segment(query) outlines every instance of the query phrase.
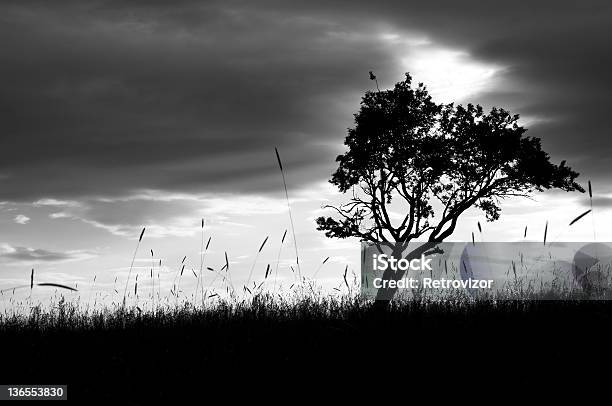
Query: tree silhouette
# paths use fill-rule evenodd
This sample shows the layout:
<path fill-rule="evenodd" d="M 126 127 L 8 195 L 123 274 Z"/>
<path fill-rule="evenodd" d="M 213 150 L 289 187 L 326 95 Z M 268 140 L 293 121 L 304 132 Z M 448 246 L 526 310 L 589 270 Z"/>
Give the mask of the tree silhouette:
<path fill-rule="evenodd" d="M 400 247 L 415 239 L 427 242 L 407 256 L 416 258 L 453 234 L 461 214 L 473 206 L 484 212 L 488 221 L 499 219 L 502 200 L 509 197 L 528 197 L 534 192 L 553 188 L 569 191 L 585 191 L 575 180 L 578 174 L 562 162 L 558 165 L 551 163 L 548 154 L 541 149 L 540 139 L 525 136 L 526 129 L 518 124 L 518 115 L 511 115 L 505 109 L 494 108 L 487 114 L 480 105 L 435 104 L 423 83 L 413 88 L 411 77 L 407 72 L 405 81 L 397 83 L 392 90 L 366 92 L 355 118 L 355 127 L 349 129 L 345 141 L 348 151 L 337 157 L 338 167 L 330 181 L 343 193 L 350 194 L 350 200 L 339 206 L 324 206 L 335 211 L 335 217 L 318 217 L 317 229 L 325 232 L 326 236 L 339 238 L 356 237 L 363 241 L 378 243 L 399 242 Z M 380 291 L 378 299 L 393 297 L 394 290 Z M 382 276 L 400 279 L 404 273 Z M 401 213 L 400 217 L 390 215 L 392 203 L 394 213 Z"/>

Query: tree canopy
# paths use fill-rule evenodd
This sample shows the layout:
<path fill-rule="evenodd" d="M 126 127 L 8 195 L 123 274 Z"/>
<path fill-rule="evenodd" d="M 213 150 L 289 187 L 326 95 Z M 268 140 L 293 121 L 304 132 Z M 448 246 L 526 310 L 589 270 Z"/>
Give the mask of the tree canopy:
<path fill-rule="evenodd" d="M 576 181 L 578 174 L 563 162 L 557 165 L 551 162 L 549 155 L 542 150 L 540 138 L 525 136 L 526 129 L 518 124 L 519 117 L 501 108 L 494 108 L 487 114 L 480 105 L 435 104 L 422 82 L 413 87 L 411 75 L 407 74 L 405 80 L 396 84 L 394 89 L 365 93 L 353 127 L 349 129 L 345 141 L 347 151 L 337 157 L 338 167 L 329 181 L 343 193 L 350 194 L 350 200 L 339 206 L 325 206 L 336 212 L 334 217 L 318 217 L 316 227 L 330 237 L 344 238 L 356 237 L 364 241 L 379 242 L 406 242 L 422 237 L 431 242 L 441 242 L 453 233 L 460 215 L 470 208 L 475 207 L 483 211 L 489 222 L 500 218 L 501 201 L 510 197 L 528 197 L 534 192 L 549 189 L 585 192 Z M 390 205 L 399 200 L 403 209 L 400 219 L 390 214 Z"/>

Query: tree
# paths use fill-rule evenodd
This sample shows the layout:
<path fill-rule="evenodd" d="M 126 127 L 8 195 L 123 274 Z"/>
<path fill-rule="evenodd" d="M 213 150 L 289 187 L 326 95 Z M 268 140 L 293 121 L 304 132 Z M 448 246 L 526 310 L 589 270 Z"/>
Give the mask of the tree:
<path fill-rule="evenodd" d="M 355 126 L 349 129 L 345 144 L 349 150 L 337 157 L 338 167 L 330 181 L 340 192 L 351 195 L 349 201 L 339 206 L 324 206 L 335 212 L 335 217 L 318 217 L 317 229 L 325 232 L 327 237 L 343 238 L 354 237 L 373 243 L 397 243 L 401 247 L 416 239 L 427 242 L 409 254 L 410 258 L 419 256 L 453 234 L 461 214 L 473 206 L 484 212 L 489 222 L 500 218 L 501 201 L 510 197 L 529 197 L 534 192 L 553 188 L 568 191 L 585 191 L 575 180 L 579 175 L 562 161 L 559 165 L 551 163 L 549 155 L 542 150 L 539 138 L 525 136 L 526 129 L 518 124 L 518 116 L 496 107 L 486 114 L 480 105 L 435 104 L 423 83 L 413 88 L 410 74 L 406 74 L 406 79 L 396 84 L 392 90 L 366 92 L 355 118 Z M 396 291 L 382 289 L 377 297 L 390 299 Z M 400 208 L 402 218 L 394 221 L 389 213 L 393 203 L 395 212 Z M 382 276 L 401 279 L 404 273 Z"/>

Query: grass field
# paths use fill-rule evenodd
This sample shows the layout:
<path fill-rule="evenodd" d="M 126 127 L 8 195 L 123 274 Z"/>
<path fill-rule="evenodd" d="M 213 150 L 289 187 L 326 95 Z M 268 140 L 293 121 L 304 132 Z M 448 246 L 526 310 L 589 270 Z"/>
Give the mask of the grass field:
<path fill-rule="evenodd" d="M 418 301 L 395 302 L 383 307 L 356 298 L 320 299 L 299 298 L 282 300 L 262 295 L 240 303 L 221 302 L 204 310 L 190 306 L 160 309 L 155 314 L 119 308 L 86 313 L 72 304 L 60 301 L 48 311 L 33 309 L 29 315 L 5 317 L 0 325 L 3 353 L 2 381 L 9 383 L 49 383 L 69 385 L 69 400 L 100 401 L 123 399 L 137 403 L 194 396 L 204 399 L 220 393 L 229 399 L 241 392 L 271 398 L 282 388 L 303 392 L 303 396 L 312 396 L 325 388 L 340 396 L 361 396 L 390 380 L 397 389 L 409 384 L 410 389 L 433 386 L 459 385 L 468 389 L 520 390 L 566 383 L 574 388 L 608 379 L 594 367 L 608 365 L 611 360 L 607 330 L 612 321 L 612 308 L 607 301 L 436 302 Z"/>

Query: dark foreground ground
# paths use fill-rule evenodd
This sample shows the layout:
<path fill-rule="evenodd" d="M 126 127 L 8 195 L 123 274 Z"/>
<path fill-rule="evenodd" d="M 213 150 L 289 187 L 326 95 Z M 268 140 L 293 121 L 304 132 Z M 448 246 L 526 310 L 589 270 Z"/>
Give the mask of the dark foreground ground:
<path fill-rule="evenodd" d="M 49 315 L 34 315 L 27 319 L 5 321 L 0 327 L 2 383 L 38 383 L 69 384 L 69 400 L 84 404 L 96 402 L 146 404 L 154 400 L 191 399 L 188 404 L 213 404 L 213 396 L 220 396 L 228 402 L 238 396 L 245 396 L 265 403 L 281 393 L 292 393 L 293 398 L 348 399 L 391 393 L 409 398 L 422 391 L 455 391 L 463 397 L 481 396 L 485 393 L 496 392 L 501 395 L 524 390 L 580 392 L 588 388 L 607 389 L 611 382 L 607 370 L 612 360 L 612 338 L 608 332 L 612 319 L 612 307 L 606 302 L 507 302 L 496 305 L 485 303 L 467 305 L 407 303 L 383 309 L 361 302 L 336 302 L 316 303 L 304 301 L 293 305 L 258 303 L 201 312 L 188 309 L 162 313 L 157 316 L 113 313 L 87 318 L 67 307 Z"/>

